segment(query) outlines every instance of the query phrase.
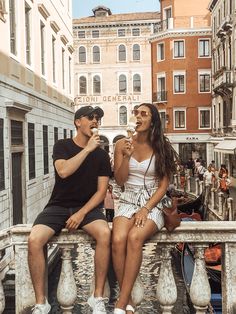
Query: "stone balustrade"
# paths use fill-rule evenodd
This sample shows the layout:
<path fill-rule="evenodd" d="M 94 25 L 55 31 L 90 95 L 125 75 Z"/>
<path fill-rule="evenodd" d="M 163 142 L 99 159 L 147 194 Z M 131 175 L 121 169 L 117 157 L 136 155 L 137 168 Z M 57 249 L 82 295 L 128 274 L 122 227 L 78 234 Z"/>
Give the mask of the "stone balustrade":
<path fill-rule="evenodd" d="M 222 305 L 224 314 L 232 314 L 236 312 L 236 221 L 206 221 L 202 222 L 182 222 L 180 227 L 170 233 L 164 229 L 148 241 L 155 243 L 162 247 L 162 263 L 158 281 L 156 287 L 156 297 L 161 306 L 162 313 L 167 314 L 171 314 L 174 305 L 178 297 L 176 285 L 171 264 L 171 249 L 179 242 L 187 242 L 192 244 L 195 249 L 195 265 L 192 282 L 190 288 L 190 296 L 197 314 L 205 313 L 211 297 L 210 287 L 206 270 L 204 256 L 204 249 L 211 243 L 218 242 L 222 244 Z M 15 314 L 25 314 L 30 313 L 30 310 L 35 301 L 27 261 L 27 240 L 30 230 L 30 225 L 18 225 L 0 233 L 0 252 L 4 253 L 7 248 L 14 247 L 14 255 L 8 261 L 8 265 L 14 261 L 15 274 L 16 304 Z M 52 238 L 51 243 L 56 244 L 61 248 L 62 254 L 62 266 L 59 283 L 57 289 L 57 297 L 61 306 L 62 312 L 68 314 L 72 312 L 77 293 L 76 286 L 73 274 L 71 255 L 71 251 L 76 243 L 91 243 L 92 239 L 82 231 L 77 231 L 73 233 L 69 233 L 64 229 L 61 234 Z M 6 262 L 3 262 L 5 254 L 3 254 L 0 263 L 0 314 L 4 309 L 4 294 L 2 284 Z M 132 292 L 139 304 L 141 295 L 143 296 L 142 288 L 138 282 L 136 290 Z"/>

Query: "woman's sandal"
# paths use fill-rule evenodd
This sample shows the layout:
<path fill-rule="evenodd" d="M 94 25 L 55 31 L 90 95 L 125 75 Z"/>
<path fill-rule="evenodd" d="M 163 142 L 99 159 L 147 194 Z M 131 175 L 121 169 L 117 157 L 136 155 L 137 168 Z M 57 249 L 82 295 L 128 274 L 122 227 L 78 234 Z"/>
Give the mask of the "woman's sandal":
<path fill-rule="evenodd" d="M 126 307 L 126 311 L 130 311 L 134 313 L 135 313 L 135 308 L 131 305 L 128 304 Z"/>

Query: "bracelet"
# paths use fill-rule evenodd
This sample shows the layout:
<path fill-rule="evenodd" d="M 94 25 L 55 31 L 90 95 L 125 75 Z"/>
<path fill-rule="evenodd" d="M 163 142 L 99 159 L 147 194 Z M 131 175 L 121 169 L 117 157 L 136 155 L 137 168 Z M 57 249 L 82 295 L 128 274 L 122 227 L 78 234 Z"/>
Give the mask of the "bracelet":
<path fill-rule="evenodd" d="M 141 206 L 146 209 L 147 209 L 148 213 L 150 213 L 152 209 L 151 209 L 146 205 Z"/>

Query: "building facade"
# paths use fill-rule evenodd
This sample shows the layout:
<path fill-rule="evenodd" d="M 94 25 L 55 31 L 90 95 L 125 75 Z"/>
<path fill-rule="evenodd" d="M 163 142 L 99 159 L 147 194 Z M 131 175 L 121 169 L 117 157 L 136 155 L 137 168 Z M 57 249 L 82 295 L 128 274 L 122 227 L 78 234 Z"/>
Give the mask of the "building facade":
<path fill-rule="evenodd" d="M 106 149 L 112 153 L 113 149 L 113 145 L 118 139 L 126 134 L 126 129 L 133 107 L 143 102 L 152 102 L 151 63 L 151 47 L 149 42 L 149 38 L 155 26 L 159 20 L 159 13 L 155 12 L 124 14 L 112 14 L 109 8 L 98 6 L 93 11 L 93 16 L 73 20 L 73 28 L 75 55 L 74 60 L 75 64 L 75 105 L 76 109 L 80 106 L 86 105 L 99 106 L 106 112 L 101 122 L 100 131 L 100 135 Z"/>
<path fill-rule="evenodd" d="M 186 6 L 186 0 L 160 0 L 161 14 L 161 21 L 155 30 L 151 38 L 152 54 L 152 65 L 153 103 L 156 103 L 161 114 L 163 127 L 172 144 L 179 153 L 182 162 L 186 162 L 190 158 L 194 159 L 200 157 L 208 163 L 212 158 L 212 145 L 210 142 L 210 136 L 212 125 L 211 96 L 211 36 L 210 15 L 207 9 L 208 4 L 208 0 L 200 0 L 198 1 L 190 0 Z"/>
<path fill-rule="evenodd" d="M 212 0 L 209 5 L 209 9 L 211 13 L 212 27 L 212 81 L 213 85 L 212 94 L 212 104 L 213 124 L 212 143 L 214 143 L 215 159 L 218 165 L 225 163 L 231 176 L 236 177 L 236 4 L 234 0 Z"/>
<path fill-rule="evenodd" d="M 0 51 L 0 217 L 0 229 L 20 223 L 31 223 L 35 218 L 36 214 L 42 210 L 48 199 L 54 182 L 54 172 L 52 162 L 52 148 L 55 141 L 60 138 L 71 137 L 74 129 L 73 122 L 73 82 L 72 78 L 73 64 L 72 8 L 71 1 L 52 0 L 20 0 L 0 0 L 0 32 L 1 36 Z"/>

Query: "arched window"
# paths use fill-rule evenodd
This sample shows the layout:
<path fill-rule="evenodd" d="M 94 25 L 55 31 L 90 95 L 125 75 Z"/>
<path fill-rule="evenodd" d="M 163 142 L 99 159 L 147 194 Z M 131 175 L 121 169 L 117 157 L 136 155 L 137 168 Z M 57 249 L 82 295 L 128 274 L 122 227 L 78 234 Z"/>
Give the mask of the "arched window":
<path fill-rule="evenodd" d="M 123 44 L 119 46 L 119 61 L 122 61 L 120 62 L 125 61 L 126 61 L 126 49 L 125 44 L 124 46 Z"/>
<path fill-rule="evenodd" d="M 86 50 L 84 46 L 80 46 L 79 49 L 79 63 L 86 63 Z"/>
<path fill-rule="evenodd" d="M 101 80 L 99 76 L 97 75 L 96 74 L 93 78 L 93 93 L 96 94 L 100 94 L 101 92 Z"/>
<path fill-rule="evenodd" d="M 119 109 L 119 124 L 122 125 L 127 125 L 127 108 L 125 106 L 121 106 Z"/>
<path fill-rule="evenodd" d="M 141 91 L 141 76 L 138 74 L 134 74 L 133 79 L 133 92 L 135 92 L 140 93 Z"/>
<path fill-rule="evenodd" d="M 133 60 L 138 61 L 140 60 L 140 46 L 138 44 L 134 44 L 133 47 Z"/>
<path fill-rule="evenodd" d="M 87 94 L 87 80 L 85 76 L 81 76 L 79 79 L 79 94 Z"/>
<path fill-rule="evenodd" d="M 94 46 L 93 49 L 93 63 L 100 63 L 100 48 L 98 46 Z"/>
<path fill-rule="evenodd" d="M 126 94 L 127 92 L 127 83 L 126 76 L 123 74 L 122 73 L 119 77 L 119 93 L 122 94 Z"/>

